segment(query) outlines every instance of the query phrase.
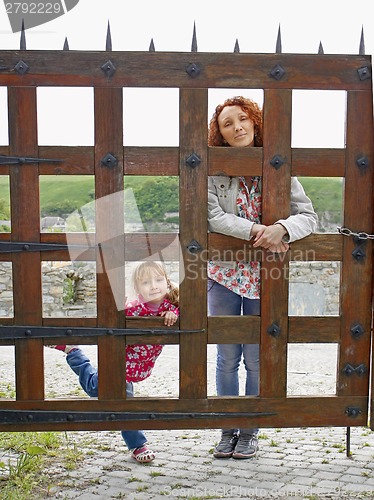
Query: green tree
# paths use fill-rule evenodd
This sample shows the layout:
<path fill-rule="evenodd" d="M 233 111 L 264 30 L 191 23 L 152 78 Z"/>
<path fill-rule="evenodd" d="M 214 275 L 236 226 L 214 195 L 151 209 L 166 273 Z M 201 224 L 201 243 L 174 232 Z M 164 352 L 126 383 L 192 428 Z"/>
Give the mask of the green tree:
<path fill-rule="evenodd" d="M 179 185 L 178 178 L 172 177 L 150 177 L 133 187 L 134 194 L 143 223 L 150 222 L 159 222 L 163 220 L 165 216 L 165 213 L 171 211 L 178 212 L 179 208 Z"/>
<path fill-rule="evenodd" d="M 46 204 L 41 207 L 41 217 L 49 216 L 53 216 L 65 218 L 70 214 L 76 210 L 81 207 L 81 202 L 77 200 L 65 200 L 60 201 L 56 200 L 55 202 L 50 202 Z"/>

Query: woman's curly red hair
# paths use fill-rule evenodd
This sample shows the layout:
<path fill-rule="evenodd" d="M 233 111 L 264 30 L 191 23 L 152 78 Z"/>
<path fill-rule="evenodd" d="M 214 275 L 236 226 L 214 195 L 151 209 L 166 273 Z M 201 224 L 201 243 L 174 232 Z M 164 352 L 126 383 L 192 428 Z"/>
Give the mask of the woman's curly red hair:
<path fill-rule="evenodd" d="M 229 146 L 224 141 L 219 129 L 218 118 L 222 111 L 225 107 L 238 105 L 248 116 L 254 122 L 254 146 L 261 147 L 263 143 L 262 111 L 259 105 L 251 99 L 240 96 L 236 96 L 231 98 L 226 99 L 223 104 L 217 106 L 209 124 L 208 137 L 208 146 Z"/>

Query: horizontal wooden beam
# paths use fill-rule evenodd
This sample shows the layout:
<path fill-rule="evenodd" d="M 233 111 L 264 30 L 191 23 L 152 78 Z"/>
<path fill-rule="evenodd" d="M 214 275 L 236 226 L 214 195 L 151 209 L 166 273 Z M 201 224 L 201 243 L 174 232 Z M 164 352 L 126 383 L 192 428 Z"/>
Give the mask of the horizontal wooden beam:
<path fill-rule="evenodd" d="M 19 401 L 1 400 L 2 410 L 20 411 L 75 412 L 107 412 L 108 419 L 100 422 L 82 423 L 72 421 L 60 422 L 39 423 L 31 420 L 25 423 L 0 424 L 0 431 L 94 430 L 121 430 L 125 426 L 129 429 L 164 429 L 187 429 L 233 427 L 258 427 L 262 428 L 279 427 L 314 427 L 333 426 L 350 427 L 367 425 L 368 397 L 345 397 L 329 396 L 273 398 L 242 397 L 211 397 L 207 399 L 197 400 L 141 398 L 138 397 L 124 400 L 67 399 L 39 401 Z M 111 420 L 110 415 L 116 412 L 139 412 L 139 420 Z M 350 409 L 357 409 L 357 416 L 350 415 Z M 168 418 L 157 418 L 158 413 Z M 171 412 L 178 413 L 173 419 Z M 184 417 L 179 413 L 185 413 Z"/>
<path fill-rule="evenodd" d="M 147 87 L 208 88 L 220 87 L 237 89 L 242 88 L 313 89 L 343 90 L 355 89 L 360 90 L 371 88 L 370 70 L 368 78 L 360 79 L 359 70 L 370 67 L 371 61 L 370 56 L 358 55 L 335 55 L 277 54 L 213 53 L 140 52 L 136 51 L 112 52 L 82 51 L 8 51 L 0 51 L 3 66 L 9 68 L 2 71 L 0 77 L 0 86 L 28 86 Z M 15 68 L 20 62 L 24 71 L 20 75 Z M 195 69 L 188 73 L 192 63 Z M 282 72 L 276 71 L 281 66 Z"/>

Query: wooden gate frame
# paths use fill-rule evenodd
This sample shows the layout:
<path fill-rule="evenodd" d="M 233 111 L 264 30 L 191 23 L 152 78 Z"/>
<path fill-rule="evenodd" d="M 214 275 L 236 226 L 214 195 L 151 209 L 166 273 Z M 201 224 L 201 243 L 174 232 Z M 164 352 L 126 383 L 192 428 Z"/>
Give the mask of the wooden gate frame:
<path fill-rule="evenodd" d="M 104 52 L 70 51 L 26 51 L 22 32 L 20 51 L 1 51 L 0 85 L 8 87 L 9 146 L 0 147 L 0 174 L 10 176 L 12 233 L 0 235 L 1 260 L 12 262 L 14 290 L 14 318 L 1 319 L 0 345 L 15 345 L 16 400 L 0 399 L 0 430 L 77 430 L 242 427 L 364 426 L 368 424 L 372 287 L 372 239 L 316 234 L 293 244 L 285 257 L 277 260 L 252 249 L 251 244 L 227 236 L 207 233 L 207 176 L 224 172 L 228 175 L 263 175 L 264 192 L 273 194 L 263 199 L 263 222 L 267 224 L 289 213 L 291 176 L 345 177 L 344 225 L 353 232 L 373 233 L 373 136 L 372 80 L 371 57 L 363 54 L 361 38 L 360 55 L 281 54 L 279 33 L 276 54 L 260 54 L 232 53 L 197 53 L 195 31 L 191 53 L 155 52 L 151 43 L 150 52 L 112 52 L 110 42 Z M 122 191 L 124 175 L 174 175 L 180 178 L 180 239 L 186 276 L 181 286 L 181 317 L 176 332 L 164 335 L 161 322 L 154 318 L 125 318 L 116 309 L 107 273 L 97 273 L 97 318 L 42 318 L 41 262 L 47 260 L 70 260 L 64 233 L 40 233 L 39 175 L 62 175 L 95 175 L 95 195 L 97 199 Z M 332 317 L 288 317 L 288 283 L 286 279 L 262 279 L 261 317 L 207 317 L 205 275 L 206 257 L 244 249 L 247 260 L 261 259 L 263 276 L 282 268 L 297 255 L 297 260 L 310 260 L 311 251 L 318 261 L 341 261 L 341 315 Z M 57 147 L 37 146 L 37 86 L 79 86 L 94 87 L 95 147 Z M 180 88 L 180 147 L 123 147 L 123 87 Z M 264 89 L 264 144 L 262 148 L 207 148 L 208 88 L 247 89 Z M 346 148 L 339 149 L 291 148 L 292 89 L 344 90 L 347 94 Z M 180 345 L 180 391 L 178 399 L 134 398 L 126 401 L 123 368 L 125 343 L 154 342 Z M 99 344 L 99 399 L 46 400 L 44 394 L 43 345 L 61 343 Z M 207 343 L 260 343 L 260 397 L 207 397 Z M 286 397 L 287 343 L 339 343 L 339 352 L 336 395 L 321 397 Z M 96 216 L 97 241 L 105 240 L 107 226 L 123 227 L 123 215 L 99 211 Z M 131 259 L 131 248 L 143 253 L 142 237 L 125 235 L 126 258 Z M 100 251 L 92 234 L 92 247 L 83 258 L 100 262 Z M 170 235 L 159 234 L 154 247 L 164 248 Z M 193 279 L 190 263 L 202 270 L 200 279 Z M 86 243 L 86 234 L 75 234 L 74 239 L 77 245 Z"/>

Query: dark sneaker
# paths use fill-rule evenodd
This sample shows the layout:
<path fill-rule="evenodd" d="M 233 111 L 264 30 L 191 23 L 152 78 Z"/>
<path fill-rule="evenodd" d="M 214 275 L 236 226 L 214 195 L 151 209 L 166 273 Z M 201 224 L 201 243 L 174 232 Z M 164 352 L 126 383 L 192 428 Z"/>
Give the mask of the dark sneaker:
<path fill-rule="evenodd" d="M 213 454 L 214 458 L 230 458 L 233 454 L 235 448 L 238 441 L 238 437 L 236 429 L 224 429 L 221 435 L 221 439 L 219 443 L 215 448 Z"/>
<path fill-rule="evenodd" d="M 244 433 L 240 433 L 239 438 L 234 451 L 231 457 L 237 459 L 242 459 L 251 458 L 255 456 L 257 452 L 258 448 L 258 439 L 256 435 L 252 434 Z"/>

